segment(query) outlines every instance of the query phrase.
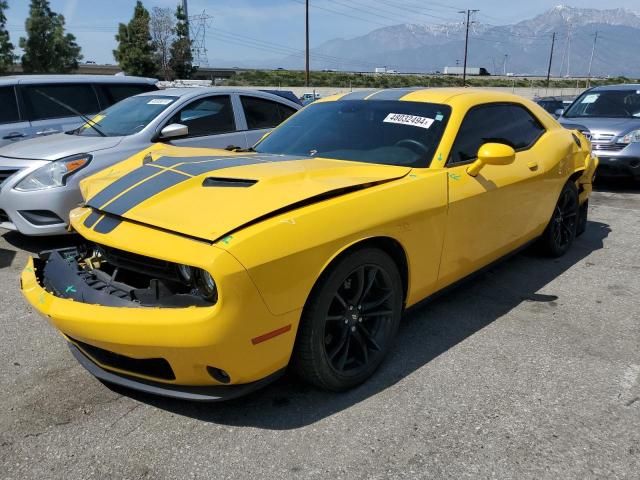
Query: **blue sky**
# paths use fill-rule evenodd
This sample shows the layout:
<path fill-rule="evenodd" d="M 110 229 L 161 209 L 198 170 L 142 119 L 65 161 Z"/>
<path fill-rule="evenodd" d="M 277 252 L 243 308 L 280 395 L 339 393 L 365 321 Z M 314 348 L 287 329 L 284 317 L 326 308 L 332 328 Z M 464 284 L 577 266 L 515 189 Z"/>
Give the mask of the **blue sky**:
<path fill-rule="evenodd" d="M 496 25 L 512 23 L 532 17 L 558 4 L 558 0 L 539 0 L 524 2 L 509 0 L 456 0 L 452 3 L 445 0 L 434 2 L 423 0 L 311 0 L 312 8 L 311 42 L 312 46 L 337 37 L 348 38 L 358 36 L 381 26 L 402 23 L 446 23 L 462 20 L 457 9 L 472 8 L 480 9 L 478 20 Z M 190 15 L 205 12 L 213 17 L 207 37 L 207 46 L 212 63 L 245 64 L 256 59 L 281 57 L 283 53 L 303 48 L 304 36 L 304 0 L 189 0 Z M 135 0 L 51 0 L 52 9 L 66 16 L 67 30 L 75 34 L 82 48 L 85 59 L 103 63 L 114 63 L 111 51 L 115 46 L 114 36 L 119 22 L 127 22 L 132 16 Z M 9 29 L 13 43 L 17 46 L 19 37 L 24 34 L 24 22 L 28 12 L 29 0 L 8 0 L 10 8 L 7 13 Z M 606 8 L 620 7 L 640 11 L 640 0 L 607 0 Z M 583 0 L 564 4 L 582 7 L 603 8 L 606 3 L 601 0 Z M 178 0 L 147 0 L 143 3 L 149 9 L 155 6 L 175 8 Z M 420 9 L 421 15 L 414 14 L 416 8 Z M 412 11 L 402 9 L 403 5 Z"/>

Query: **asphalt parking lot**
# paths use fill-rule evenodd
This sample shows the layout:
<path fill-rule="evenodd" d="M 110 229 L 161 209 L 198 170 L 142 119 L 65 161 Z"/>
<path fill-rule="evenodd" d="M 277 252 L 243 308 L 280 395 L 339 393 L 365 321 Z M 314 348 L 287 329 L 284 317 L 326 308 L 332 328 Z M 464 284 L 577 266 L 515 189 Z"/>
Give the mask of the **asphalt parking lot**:
<path fill-rule="evenodd" d="M 593 195 L 588 229 L 566 257 L 552 261 L 527 250 L 406 316 L 393 353 L 372 381 L 346 394 L 321 393 L 288 377 L 249 397 L 225 404 L 187 404 L 109 388 L 90 376 L 73 359 L 63 341 L 45 321 L 29 309 L 18 291 L 18 277 L 29 251 L 39 251 L 71 240 L 27 240 L 11 233 L 0 236 L 0 326 L 3 342 L 0 352 L 0 475 L 1 479 L 171 478 L 438 478 L 563 479 L 640 478 L 640 190 L 608 185 Z"/>

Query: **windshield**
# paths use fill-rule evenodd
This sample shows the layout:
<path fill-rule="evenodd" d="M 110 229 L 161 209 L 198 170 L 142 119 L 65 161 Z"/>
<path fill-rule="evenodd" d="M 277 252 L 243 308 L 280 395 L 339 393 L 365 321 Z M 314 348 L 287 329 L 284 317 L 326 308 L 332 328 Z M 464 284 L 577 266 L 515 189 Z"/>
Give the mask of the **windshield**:
<path fill-rule="evenodd" d="M 565 118 L 586 117 L 632 118 L 640 118 L 640 90 L 610 90 L 586 92 L 581 96 L 572 104 L 564 115 Z"/>
<path fill-rule="evenodd" d="M 373 100 L 347 100 L 313 104 L 300 111 L 258 144 L 254 149 L 260 153 L 283 154 L 312 157 L 321 157 L 371 163 L 419 167 L 427 167 L 434 156 L 450 114 L 450 106 L 417 102 Z"/>
<path fill-rule="evenodd" d="M 134 134 L 142 130 L 171 104 L 177 100 L 177 97 L 170 96 L 154 95 L 150 96 L 146 95 L 130 97 L 117 103 L 93 117 L 92 121 L 99 131 L 108 137 L 119 136 L 126 136 Z M 84 136 L 100 136 L 99 132 L 86 123 L 73 133 Z"/>

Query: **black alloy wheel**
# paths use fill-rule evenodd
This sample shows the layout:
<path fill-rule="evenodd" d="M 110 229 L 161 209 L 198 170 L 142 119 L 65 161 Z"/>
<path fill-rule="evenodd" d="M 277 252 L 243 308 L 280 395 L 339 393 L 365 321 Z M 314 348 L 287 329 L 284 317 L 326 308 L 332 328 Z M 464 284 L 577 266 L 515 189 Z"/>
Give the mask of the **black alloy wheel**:
<path fill-rule="evenodd" d="M 344 258 L 326 274 L 313 293 L 303 315 L 292 362 L 295 369 L 306 380 L 325 389 L 340 391 L 353 387 L 371 376 L 386 354 L 397 331 L 402 309 L 402 282 L 397 268 L 388 255 L 377 249 L 363 249 L 355 252 Z"/>
<path fill-rule="evenodd" d="M 576 237 L 579 220 L 578 217 L 580 210 L 577 189 L 573 183 L 569 182 L 563 188 L 553 212 L 552 217 L 543 235 L 542 241 L 545 251 L 552 256 L 557 257 L 564 255 L 572 245 Z"/>

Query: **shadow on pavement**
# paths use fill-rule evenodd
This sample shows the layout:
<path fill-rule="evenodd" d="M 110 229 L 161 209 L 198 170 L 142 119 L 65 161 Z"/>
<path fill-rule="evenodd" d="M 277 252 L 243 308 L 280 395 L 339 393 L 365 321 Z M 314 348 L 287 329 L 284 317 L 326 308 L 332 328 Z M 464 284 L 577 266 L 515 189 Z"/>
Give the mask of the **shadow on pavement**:
<path fill-rule="evenodd" d="M 599 192 L 618 193 L 640 193 L 640 182 L 629 178 L 597 178 L 594 184 L 594 190 Z"/>
<path fill-rule="evenodd" d="M 11 266 L 15 257 L 16 257 L 17 251 L 0 248 L 0 269 L 7 268 Z"/>
<path fill-rule="evenodd" d="M 191 403 L 156 397 L 120 388 L 110 387 L 122 394 L 167 411 L 208 422 L 233 426 L 249 426 L 277 430 L 296 429 L 316 422 L 352 406 L 385 390 L 504 315 L 523 302 L 547 302 L 554 306 L 555 296 L 536 293 L 577 263 L 603 247 L 603 242 L 610 232 L 609 225 L 590 221 L 586 233 L 578 239 L 571 250 L 564 257 L 557 259 L 544 258 L 529 250 L 515 256 L 420 307 L 410 310 L 405 316 L 393 350 L 377 373 L 360 387 L 344 393 L 331 393 L 317 390 L 288 375 L 270 386 L 247 397 L 225 403 L 209 404 Z"/>

